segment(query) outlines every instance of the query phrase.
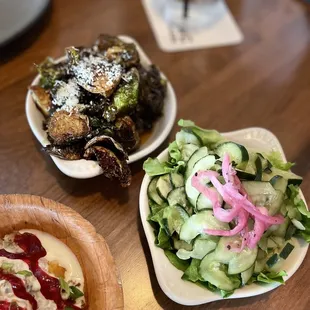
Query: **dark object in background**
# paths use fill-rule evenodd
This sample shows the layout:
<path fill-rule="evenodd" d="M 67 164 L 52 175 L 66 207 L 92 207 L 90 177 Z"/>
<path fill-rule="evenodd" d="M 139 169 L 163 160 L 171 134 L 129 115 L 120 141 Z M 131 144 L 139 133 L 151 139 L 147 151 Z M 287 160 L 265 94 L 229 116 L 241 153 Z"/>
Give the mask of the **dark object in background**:
<path fill-rule="evenodd" d="M 51 6 L 51 0 L 0 0 L 0 64 L 7 61 L 26 48 L 35 40 L 42 30 L 49 19 L 49 15 Z"/>

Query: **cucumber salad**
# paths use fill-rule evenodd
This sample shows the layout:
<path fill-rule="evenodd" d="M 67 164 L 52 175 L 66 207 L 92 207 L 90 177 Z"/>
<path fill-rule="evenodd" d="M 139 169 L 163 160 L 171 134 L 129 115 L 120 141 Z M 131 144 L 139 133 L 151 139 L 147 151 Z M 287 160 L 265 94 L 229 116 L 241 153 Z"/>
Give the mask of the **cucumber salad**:
<path fill-rule="evenodd" d="M 284 283 L 283 277 L 287 275 L 282 268 L 283 263 L 294 250 L 296 238 L 303 238 L 306 242 L 310 242 L 310 213 L 299 194 L 299 188 L 303 179 L 289 170 L 293 164 L 283 161 L 281 154 L 274 151 L 267 153 L 252 149 L 228 140 L 216 131 L 202 129 L 190 121 L 180 120 L 178 124 L 182 128 L 176 135 L 176 140 L 169 145 L 167 161 L 163 162 L 150 158 L 145 161 L 144 169 L 151 178 L 147 191 L 150 209 L 148 220 L 154 229 L 156 245 L 163 249 L 170 262 L 183 273 L 182 279 L 191 282 L 227 297 L 233 294 L 234 290 L 254 282 L 269 283 Z"/>

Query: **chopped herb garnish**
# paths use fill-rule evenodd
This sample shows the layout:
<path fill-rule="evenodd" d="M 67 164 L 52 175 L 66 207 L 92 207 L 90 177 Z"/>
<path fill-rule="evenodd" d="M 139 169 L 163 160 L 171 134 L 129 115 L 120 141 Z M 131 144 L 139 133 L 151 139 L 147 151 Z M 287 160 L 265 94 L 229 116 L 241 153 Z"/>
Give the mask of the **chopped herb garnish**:
<path fill-rule="evenodd" d="M 83 292 L 79 290 L 76 286 L 70 286 L 70 298 L 71 300 L 75 300 L 80 297 L 84 296 Z"/>
<path fill-rule="evenodd" d="M 67 282 L 61 277 L 59 279 L 60 287 L 62 292 L 68 294 L 66 295 L 70 295 L 70 288 Z"/>
<path fill-rule="evenodd" d="M 13 267 L 14 266 L 13 263 L 3 262 L 1 266 L 1 270 L 2 269 L 5 271 L 10 271 Z"/>
<path fill-rule="evenodd" d="M 21 270 L 23 271 L 18 271 L 17 274 L 25 276 L 25 277 L 32 276 L 32 272 L 31 272 L 27 270 Z"/>

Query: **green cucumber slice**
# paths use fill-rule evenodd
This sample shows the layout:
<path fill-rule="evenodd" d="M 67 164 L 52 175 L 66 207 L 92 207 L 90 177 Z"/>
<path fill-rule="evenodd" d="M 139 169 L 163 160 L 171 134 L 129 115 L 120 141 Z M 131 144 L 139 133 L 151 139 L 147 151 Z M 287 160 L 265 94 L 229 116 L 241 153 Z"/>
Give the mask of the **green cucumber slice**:
<path fill-rule="evenodd" d="M 170 181 L 173 187 L 176 188 L 184 186 L 184 177 L 179 173 L 170 173 Z"/>
<path fill-rule="evenodd" d="M 225 223 L 221 222 L 215 218 L 212 211 L 208 210 L 204 211 L 202 211 L 197 214 L 192 215 L 189 219 L 186 220 L 181 229 L 180 234 L 180 240 L 183 240 L 189 243 L 198 235 L 203 233 L 204 229 L 212 229 L 229 230 L 230 228 L 228 224 L 229 223 Z"/>
<path fill-rule="evenodd" d="M 149 184 L 147 192 L 148 192 L 148 197 L 157 204 L 160 205 L 161 205 L 165 202 L 164 201 L 158 194 L 156 189 L 156 185 L 159 178 L 160 177 L 154 177 Z"/>
<path fill-rule="evenodd" d="M 159 177 L 156 184 L 156 189 L 159 196 L 164 200 L 166 200 L 168 195 L 171 191 L 173 188 L 170 178 L 170 176 L 171 175 L 167 174 Z"/>
<path fill-rule="evenodd" d="M 200 140 L 193 134 L 184 130 L 180 130 L 176 135 L 176 142 L 179 149 L 182 149 L 183 146 L 187 144 L 193 144 L 199 146 L 197 147 L 201 146 Z"/>
<path fill-rule="evenodd" d="M 208 155 L 204 157 L 197 161 L 192 170 L 190 175 L 186 181 L 185 185 L 185 189 L 187 197 L 191 204 L 192 204 L 195 208 L 197 199 L 200 193 L 197 189 L 192 186 L 191 181 L 192 183 L 192 178 L 195 174 L 197 172 L 201 170 L 209 170 L 214 167 L 215 161 L 215 156 L 213 155 Z M 205 179 L 206 183 L 210 182 L 210 179 Z"/>
<path fill-rule="evenodd" d="M 199 267 L 199 272 L 202 278 L 206 281 L 217 287 L 222 290 L 231 291 L 237 288 L 235 284 L 227 275 L 223 269 L 223 264 L 218 261 L 215 252 L 211 252 L 204 257 Z"/>
<path fill-rule="evenodd" d="M 228 153 L 230 157 L 230 160 L 235 162 L 236 163 L 238 168 L 241 169 L 246 167 L 249 160 L 249 155 L 247 149 L 242 145 L 232 142 L 224 142 L 217 147 L 215 151 L 216 154 L 223 158 L 224 154 Z"/>
<path fill-rule="evenodd" d="M 245 271 L 241 273 L 241 277 L 242 283 L 243 286 L 247 284 L 247 283 L 250 279 L 252 276 L 254 272 L 254 263 L 250 268 Z"/>
<path fill-rule="evenodd" d="M 254 264 L 257 257 L 258 249 L 257 245 L 254 249 L 250 249 L 246 247 L 239 253 L 231 250 L 234 244 L 241 246 L 242 240 L 240 236 L 234 236 L 230 237 L 223 237 L 221 238 L 215 251 L 216 253 L 217 260 L 223 263 L 228 264 L 228 274 L 237 274 L 247 270 Z"/>
<path fill-rule="evenodd" d="M 287 259 L 287 258 L 290 254 L 293 251 L 294 247 L 291 243 L 288 242 L 282 250 L 279 255 L 281 258 L 286 259 Z"/>
<path fill-rule="evenodd" d="M 188 161 L 193 154 L 193 153 L 199 149 L 199 146 L 198 146 L 194 144 L 186 144 L 182 146 L 181 153 L 182 160 L 185 162 L 189 162 Z"/>
<path fill-rule="evenodd" d="M 169 206 L 164 209 L 163 216 L 163 222 L 165 226 L 166 226 L 169 233 L 171 235 L 175 232 L 179 233 L 183 224 L 189 217 L 189 216 L 185 210 L 181 207 L 177 206 Z"/>
<path fill-rule="evenodd" d="M 281 176 L 288 181 L 288 185 L 292 184 L 295 185 L 299 185 L 302 183 L 303 179 L 303 178 L 290 171 L 286 171 L 278 169 L 279 168 L 272 167 L 271 169 L 271 173 L 269 174 L 264 173 L 263 176 L 262 180 L 265 181 L 269 181 L 275 176 Z"/>
<path fill-rule="evenodd" d="M 199 148 L 197 151 L 195 151 L 188 161 L 186 170 L 185 175 L 185 179 L 187 179 L 190 175 L 194 166 L 195 165 L 197 161 L 206 156 L 210 154 L 209 153 L 207 146 Z"/>
<path fill-rule="evenodd" d="M 196 212 L 208 209 L 213 209 L 213 205 L 211 201 L 204 195 L 201 192 L 197 198 L 196 203 Z M 216 192 L 218 194 L 219 200 L 221 204 L 223 203 L 223 199 L 222 197 L 213 186 L 209 189 L 212 190 Z"/>
<path fill-rule="evenodd" d="M 273 177 L 270 180 L 271 185 L 275 188 L 274 189 L 281 191 L 284 194 L 286 191 L 288 184 L 288 180 L 287 180 L 281 176 L 277 175 Z"/>
<path fill-rule="evenodd" d="M 192 258 L 201 259 L 216 248 L 217 244 L 213 239 L 206 239 L 200 238 L 198 237 L 194 242 L 193 249 L 192 251 L 188 251 L 184 249 L 179 249 L 177 253 L 175 254 L 181 259 L 186 260 Z"/>
<path fill-rule="evenodd" d="M 258 206 L 263 206 L 267 208 L 270 215 L 274 215 L 279 212 L 283 203 L 284 199 L 284 194 L 280 191 L 274 189 L 272 185 L 268 182 L 252 181 L 242 181 L 245 190 L 254 204 Z"/>
<path fill-rule="evenodd" d="M 168 203 L 171 206 L 179 205 L 184 208 L 188 205 L 188 203 L 187 201 L 184 187 L 179 187 L 171 191 L 167 197 Z"/>

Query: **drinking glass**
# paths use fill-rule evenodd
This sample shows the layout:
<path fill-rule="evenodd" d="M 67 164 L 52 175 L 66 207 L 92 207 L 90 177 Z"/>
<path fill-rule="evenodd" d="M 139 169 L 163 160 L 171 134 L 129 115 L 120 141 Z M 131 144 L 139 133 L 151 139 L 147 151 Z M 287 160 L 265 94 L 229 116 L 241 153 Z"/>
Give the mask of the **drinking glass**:
<path fill-rule="evenodd" d="M 156 9 L 164 20 L 171 26 L 176 27 L 180 29 L 185 29 L 190 32 L 205 29 L 211 26 L 221 19 L 225 11 L 225 7 L 223 4 L 223 0 L 191 0 L 187 1 L 187 5 L 185 0 L 153 0 L 153 4 Z M 187 10 L 184 8 L 187 6 Z"/>

